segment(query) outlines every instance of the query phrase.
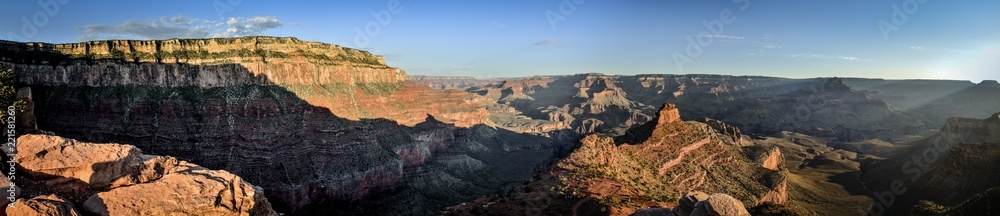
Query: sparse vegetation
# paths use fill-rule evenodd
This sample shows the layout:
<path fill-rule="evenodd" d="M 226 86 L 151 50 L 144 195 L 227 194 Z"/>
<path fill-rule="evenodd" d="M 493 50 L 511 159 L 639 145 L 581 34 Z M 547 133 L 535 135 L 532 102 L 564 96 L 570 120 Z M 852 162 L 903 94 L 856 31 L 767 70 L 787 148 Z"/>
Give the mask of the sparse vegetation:
<path fill-rule="evenodd" d="M 23 106 L 25 102 L 17 100 L 16 95 L 15 76 L 14 72 L 10 69 L 0 68 L 0 108 L 4 109 L 0 114 L 0 123 L 6 124 L 8 115 L 7 108 L 12 105 L 16 107 L 19 110 L 24 110 L 20 107 Z"/>
<path fill-rule="evenodd" d="M 358 83 L 357 85 L 360 89 L 366 93 L 373 95 L 377 95 L 384 96 L 391 95 L 397 91 L 397 90 L 402 89 L 402 83 L 398 82 L 381 82 L 377 83 Z"/>

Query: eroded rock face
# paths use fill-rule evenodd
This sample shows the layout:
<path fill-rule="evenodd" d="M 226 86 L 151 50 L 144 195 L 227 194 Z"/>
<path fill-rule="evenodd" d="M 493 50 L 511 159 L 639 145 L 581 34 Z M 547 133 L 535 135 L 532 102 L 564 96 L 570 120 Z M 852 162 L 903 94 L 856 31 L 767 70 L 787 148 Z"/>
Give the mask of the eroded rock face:
<path fill-rule="evenodd" d="M 33 187 L 24 189 L 31 193 L 49 193 L 74 195 L 92 194 L 82 206 L 89 212 L 99 215 L 153 215 L 176 214 L 203 215 L 276 215 L 261 189 L 226 171 L 211 170 L 170 157 L 143 155 L 136 147 L 128 145 L 87 143 L 51 135 L 25 134 L 18 139 L 18 153 L 15 159 L 31 177 L 27 181 L 46 181 L 39 189 L 39 184 L 27 184 Z M 29 209 L 48 215 L 69 215 L 55 212 L 72 212 L 74 206 L 67 201 L 49 196 L 24 201 L 22 205 L 37 206 Z"/>
<path fill-rule="evenodd" d="M 6 215 L 11 216 L 76 216 L 81 215 L 74 209 L 74 205 L 63 199 L 55 195 L 41 195 L 43 196 L 38 196 L 28 199 L 21 198 L 17 200 L 16 206 L 5 206 Z"/>
<path fill-rule="evenodd" d="M 302 41 L 294 38 L 258 37 L 155 40 L 144 41 L 132 40 L 93 41 L 80 43 L 62 44 L 0 42 L 0 61 L 17 74 L 17 82 L 29 85 L 66 86 L 142 86 L 175 87 L 185 86 L 212 87 L 243 85 L 268 85 L 277 84 L 306 85 L 346 83 L 406 82 L 406 74 L 402 70 L 386 66 L 383 58 L 364 51 L 328 44 Z M 239 70 L 243 73 L 231 73 Z"/>
<path fill-rule="evenodd" d="M 618 81 L 612 76 L 602 74 L 592 73 L 567 76 L 556 76 L 532 77 L 521 79 L 509 79 L 491 84 L 478 86 L 466 90 L 483 96 L 490 102 L 508 106 L 523 114 L 536 120 L 545 120 L 558 122 L 581 134 L 605 131 L 618 128 L 627 128 L 651 120 L 655 111 L 653 107 L 647 106 L 629 99 L 627 93 L 618 85 Z"/>
<path fill-rule="evenodd" d="M 680 115 L 678 110 L 674 104 L 664 104 L 657 114 L 657 119 L 659 124 L 666 124 L 675 122 L 680 121 Z"/>
<path fill-rule="evenodd" d="M 671 206 L 678 202 L 672 213 L 687 215 L 700 209 L 703 215 L 747 215 L 744 206 L 767 202 L 782 203 L 787 200 L 786 168 L 775 165 L 775 171 L 766 168 L 748 153 L 757 146 L 743 147 L 729 137 L 703 123 L 679 120 L 674 104 L 666 104 L 658 116 L 653 120 L 632 128 L 615 138 L 596 134 L 588 135 L 580 140 L 580 146 L 533 180 L 502 199 L 492 196 L 481 199 L 467 205 L 449 207 L 447 214 L 459 215 L 485 212 L 489 215 L 500 215 L 525 209 L 540 208 L 541 212 L 554 214 L 569 212 L 580 214 L 604 214 L 617 215 L 671 213 L 660 208 L 641 212 L 635 210 L 655 206 Z M 699 192 L 680 194 L 679 191 L 691 191 L 696 189 L 718 193 L 736 194 L 737 198 L 726 196 L 716 196 L 715 201 L 702 205 L 711 196 Z M 547 200 L 548 204 L 540 207 L 527 200 Z M 597 209 L 607 209 L 598 213 Z M 508 210 L 495 212 L 491 210 Z"/>
<path fill-rule="evenodd" d="M 408 80 L 425 85 L 433 89 L 466 89 L 475 86 L 481 86 L 491 84 L 495 82 L 503 81 L 503 79 L 476 79 L 475 77 L 461 76 L 432 76 L 412 75 L 408 75 Z"/>
<path fill-rule="evenodd" d="M 0 63 L 13 68 L 19 75 L 18 84 L 31 86 L 35 93 L 40 127 L 67 137 L 96 142 L 129 143 L 156 154 L 173 156 L 213 169 L 226 170 L 264 188 L 276 209 L 295 214 L 357 214 L 426 215 L 437 211 L 440 207 L 501 190 L 512 182 L 522 181 L 557 155 L 564 154 L 572 141 L 562 130 L 567 127 L 549 121 L 506 124 L 506 128 L 494 128 L 480 97 L 460 90 L 435 90 L 406 80 L 405 72 L 385 65 L 381 58 L 365 52 L 332 45 L 299 41 L 293 38 L 246 37 L 226 39 L 139 41 L 107 41 L 60 45 L 4 42 L 0 47 Z M 163 177 L 154 172 L 136 177 L 121 177 L 130 181 Z M 139 155 L 140 163 L 162 164 Z M 342 205 L 350 202 L 364 203 L 368 206 Z"/>

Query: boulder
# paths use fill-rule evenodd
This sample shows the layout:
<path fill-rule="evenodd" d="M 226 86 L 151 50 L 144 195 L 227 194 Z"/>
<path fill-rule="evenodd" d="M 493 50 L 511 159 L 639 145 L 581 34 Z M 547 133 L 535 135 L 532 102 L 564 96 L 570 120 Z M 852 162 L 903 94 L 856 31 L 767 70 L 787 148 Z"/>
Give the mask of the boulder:
<path fill-rule="evenodd" d="M 133 179 L 143 167 L 140 149 L 130 145 L 85 143 L 56 136 L 29 134 L 18 137 L 17 154 L 14 159 L 32 178 L 42 180 L 52 180 L 52 182 L 81 182 L 92 188 L 112 188 L 135 183 Z"/>
<path fill-rule="evenodd" d="M 709 196 L 708 194 L 698 191 L 693 192 L 689 192 L 683 196 L 678 200 L 678 205 L 674 209 L 674 213 L 679 216 L 689 216 L 694 209 L 696 204 L 708 198 Z"/>
<path fill-rule="evenodd" d="M 716 193 L 718 194 L 713 194 L 706 199 L 696 204 L 694 209 L 689 216 L 751 216 L 745 207 L 742 202 L 728 195 Z"/>
<path fill-rule="evenodd" d="M 97 193 L 86 200 L 84 204 L 85 209 L 98 215 L 169 215 L 173 214 L 190 215 L 276 215 L 269 203 L 264 196 L 263 190 L 244 181 L 239 177 L 225 171 L 211 170 L 185 162 L 181 162 L 161 178 L 152 182 L 117 188 L 104 192 Z"/>
<path fill-rule="evenodd" d="M 277 215 L 264 196 L 263 189 L 250 184 L 240 177 L 225 171 L 212 170 L 167 156 L 140 155 L 140 150 L 131 145 L 87 143 L 55 136 L 30 134 L 19 137 L 18 154 L 14 157 L 31 180 L 46 179 L 46 185 L 80 185 L 89 196 L 83 204 L 84 209 L 96 215 Z M 45 215 L 75 215 L 69 202 L 49 196 L 26 200 L 18 204 L 29 206 L 26 213 L 19 209 L 13 215 L 31 215 L 32 211 Z M 75 188 L 55 187 L 44 190 L 36 189 L 32 192 L 49 192 L 75 194 Z"/>
<path fill-rule="evenodd" d="M 15 216 L 76 216 L 80 215 L 74 208 L 71 203 L 55 195 L 42 195 L 44 196 L 39 196 L 29 199 L 22 198 L 17 200 L 16 204 L 12 206 L 7 206 L 5 211 L 6 215 Z"/>
<path fill-rule="evenodd" d="M 7 195 L 10 193 L 7 191 L 11 189 L 11 181 L 9 181 L 8 177 L 2 172 L 0 172 L 0 193 L 4 194 L 4 196 L 0 198 L 0 206 L 5 207 L 10 203 L 10 200 L 8 200 Z M 20 190 L 17 188 L 15 188 L 14 193 L 15 193 L 15 197 L 20 196 Z M 5 212 L 0 212 L 0 216 L 6 216 Z"/>

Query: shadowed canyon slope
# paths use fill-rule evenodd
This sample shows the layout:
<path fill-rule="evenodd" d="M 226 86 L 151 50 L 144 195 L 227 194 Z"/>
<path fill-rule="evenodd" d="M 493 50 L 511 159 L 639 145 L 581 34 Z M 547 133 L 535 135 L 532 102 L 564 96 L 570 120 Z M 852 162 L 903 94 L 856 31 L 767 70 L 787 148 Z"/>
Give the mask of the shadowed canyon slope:
<path fill-rule="evenodd" d="M 58 45 L 5 43 L 4 65 L 15 69 L 20 84 L 32 86 L 39 128 L 67 137 L 94 142 L 129 143 L 155 154 L 174 156 L 209 168 L 229 171 L 264 189 L 264 193 L 279 212 L 299 214 L 372 214 L 423 215 L 432 213 L 443 207 L 514 186 L 570 147 L 569 133 L 558 132 L 527 134 L 489 126 L 485 107 L 473 95 L 458 91 L 432 90 L 424 86 L 405 82 L 405 73 L 382 64 L 381 58 L 360 51 L 287 38 L 245 37 L 247 38 L 150 41 L 109 41 Z M 163 61 L 141 58 L 137 62 L 106 55 L 101 51 L 92 51 L 102 44 L 113 53 L 150 46 L 165 53 L 170 51 L 191 60 Z M 240 47 L 262 50 L 245 56 Z"/>
<path fill-rule="evenodd" d="M 894 215 L 906 214 L 918 200 L 926 200 L 949 206 L 959 205 L 962 201 L 991 188 L 998 187 L 1000 172 L 996 165 L 1000 162 L 1000 112 L 986 119 L 952 118 L 934 135 L 917 141 L 910 149 L 891 159 L 876 162 L 866 167 L 866 172 L 863 176 L 870 188 L 902 188 L 902 191 L 873 191 L 875 197 L 883 200 L 884 211 Z"/>

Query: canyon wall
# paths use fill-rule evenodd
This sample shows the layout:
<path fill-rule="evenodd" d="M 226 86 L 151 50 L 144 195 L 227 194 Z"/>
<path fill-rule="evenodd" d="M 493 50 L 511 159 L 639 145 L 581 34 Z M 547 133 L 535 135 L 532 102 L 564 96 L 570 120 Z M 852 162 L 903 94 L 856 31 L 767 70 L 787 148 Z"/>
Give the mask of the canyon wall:
<path fill-rule="evenodd" d="M 316 214 L 427 215 L 449 205 L 504 190 L 525 179 L 573 146 L 571 134 L 555 131 L 528 133 L 492 127 L 482 98 L 459 90 L 437 90 L 409 81 L 401 70 L 386 66 L 382 58 L 365 52 L 333 45 L 300 41 L 293 38 L 246 37 L 242 38 L 146 41 L 102 41 L 60 45 L 0 42 L 0 64 L 12 68 L 18 77 L 17 84 L 31 87 L 38 128 L 70 138 L 91 142 L 128 143 L 154 154 L 169 155 L 213 169 L 226 170 L 261 188 L 278 212 L 294 214 Z"/>
<path fill-rule="evenodd" d="M 383 58 L 365 51 L 316 42 L 307 42 L 292 38 L 266 37 L 243 37 L 237 38 L 188 39 L 154 40 L 150 41 L 130 40 L 95 41 L 66 44 L 29 43 L 0 41 L 0 62 L 17 73 L 17 82 L 29 85 L 64 86 L 142 86 L 175 87 L 185 86 L 214 87 L 240 85 L 271 85 L 275 84 L 306 85 L 318 84 L 399 82 L 407 80 L 405 72 L 397 68 L 386 66 Z"/>

